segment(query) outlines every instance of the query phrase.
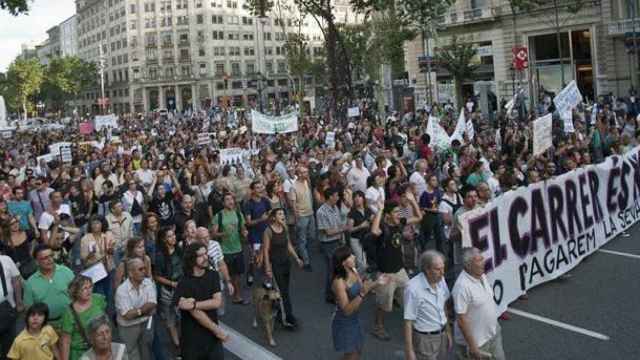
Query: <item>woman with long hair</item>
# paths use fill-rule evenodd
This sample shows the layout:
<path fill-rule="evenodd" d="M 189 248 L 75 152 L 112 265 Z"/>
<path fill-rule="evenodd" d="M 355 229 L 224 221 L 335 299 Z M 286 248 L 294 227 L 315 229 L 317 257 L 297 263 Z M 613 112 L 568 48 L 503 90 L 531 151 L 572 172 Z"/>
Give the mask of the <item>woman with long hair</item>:
<path fill-rule="evenodd" d="M 177 247 L 177 241 L 174 228 L 166 228 L 161 230 L 158 245 L 160 250 L 157 251 L 154 266 L 154 279 L 159 287 L 159 313 L 165 322 L 172 341 L 175 347 L 179 349 L 180 343 L 177 328 L 177 319 L 175 310 L 172 304 L 174 291 L 183 273 L 182 262 L 182 253 L 181 248 Z"/>
<path fill-rule="evenodd" d="M 268 183 L 265 188 L 268 200 L 270 201 L 272 209 L 283 208 L 285 207 L 286 201 L 284 197 L 284 193 L 282 183 L 279 178 Z"/>
<path fill-rule="evenodd" d="M 111 285 L 112 277 L 112 273 L 115 267 L 114 264 L 115 242 L 111 234 L 108 230 L 108 226 L 105 218 L 94 216 L 89 219 L 88 226 L 88 232 L 81 238 L 80 247 L 80 255 L 82 263 L 84 269 L 87 269 L 101 262 L 108 276 L 94 284 L 96 292 L 104 295 L 110 303 L 112 296 L 112 290 Z"/>
<path fill-rule="evenodd" d="M 128 240 L 126 244 L 124 257 L 116 269 L 114 277 L 114 289 L 121 285 L 128 276 L 127 271 L 127 263 L 130 259 L 137 258 L 141 259 L 144 263 L 145 267 L 145 277 L 151 277 L 152 273 L 151 259 L 146 253 L 144 240 L 139 237 L 135 237 Z"/>
<path fill-rule="evenodd" d="M 383 284 L 387 278 L 383 275 L 375 282 L 361 279 L 356 269 L 356 259 L 348 246 L 337 248 L 332 258 L 333 270 L 332 288 L 336 301 L 336 307 L 332 321 L 332 335 L 335 350 L 343 353 L 343 360 L 358 360 L 363 349 L 364 335 L 359 318 L 359 309 L 368 293 L 378 285 Z"/>
<path fill-rule="evenodd" d="M 283 308 L 279 319 L 285 327 L 294 327 L 298 324 L 292 312 L 289 289 L 290 285 L 291 263 L 290 258 L 294 259 L 299 267 L 303 267 L 303 262 L 298 256 L 292 244 L 287 227 L 284 209 L 279 208 L 271 210 L 269 217 L 269 224 L 267 228 L 264 232 L 262 241 L 263 263 L 266 275 L 269 278 L 274 279 L 283 301 Z"/>
<path fill-rule="evenodd" d="M 144 216 L 142 227 L 141 237 L 143 238 L 145 245 L 145 251 L 151 258 L 155 258 L 157 238 L 158 238 L 158 233 L 160 229 L 160 219 L 156 213 L 152 212 L 147 212 Z"/>
<path fill-rule="evenodd" d="M 32 256 L 32 251 L 35 244 L 33 232 L 29 230 L 26 231 L 21 229 L 19 220 L 17 216 L 11 216 L 7 226 L 3 227 L 2 232 L 2 245 L 4 254 L 10 257 L 15 262 L 24 280 L 28 279 L 37 269 L 36 263 Z"/>

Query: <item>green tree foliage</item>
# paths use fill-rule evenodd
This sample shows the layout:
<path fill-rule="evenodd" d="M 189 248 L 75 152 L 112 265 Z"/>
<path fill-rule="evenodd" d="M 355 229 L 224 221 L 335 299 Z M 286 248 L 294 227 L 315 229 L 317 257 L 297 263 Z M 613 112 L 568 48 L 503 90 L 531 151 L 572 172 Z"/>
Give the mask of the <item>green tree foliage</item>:
<path fill-rule="evenodd" d="M 27 116 L 27 109 L 31 102 L 33 96 L 39 91 L 44 79 L 44 69 L 37 59 L 33 58 L 28 60 L 18 59 L 13 62 L 9 67 L 7 74 L 8 90 L 7 98 L 9 103 L 15 106 L 19 104 L 22 108 L 25 119 Z"/>
<path fill-rule="evenodd" d="M 65 102 L 75 98 L 82 92 L 87 89 L 96 85 L 97 77 L 97 69 L 95 64 L 84 61 L 77 57 L 68 56 L 52 58 L 46 71 L 42 94 L 46 102 L 54 104 L 54 109 L 59 110 L 63 110 Z"/>
<path fill-rule="evenodd" d="M 474 78 L 474 72 L 478 66 L 470 63 L 478 51 L 470 44 L 459 43 L 457 37 L 454 36 L 449 44 L 440 48 L 436 53 L 435 57 L 436 63 L 450 73 L 454 80 L 456 95 L 457 107 L 460 107 L 464 101 L 462 95 L 462 83 L 466 80 L 470 80 Z"/>
<path fill-rule="evenodd" d="M 28 0 L 0 0 L 0 9 L 9 11 L 9 13 L 15 16 L 26 13 L 28 12 L 29 8 Z"/>

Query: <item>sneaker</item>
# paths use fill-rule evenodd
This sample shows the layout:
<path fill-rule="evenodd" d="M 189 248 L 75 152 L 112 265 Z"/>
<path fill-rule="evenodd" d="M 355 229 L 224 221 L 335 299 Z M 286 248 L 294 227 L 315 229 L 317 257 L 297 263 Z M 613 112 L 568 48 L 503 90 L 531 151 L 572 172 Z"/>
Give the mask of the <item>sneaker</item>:
<path fill-rule="evenodd" d="M 247 287 L 251 287 L 253 284 L 254 283 L 254 279 L 253 274 L 248 273 L 246 279 L 246 283 Z"/>
<path fill-rule="evenodd" d="M 313 270 L 311 265 L 310 264 L 306 264 L 303 266 L 303 270 L 307 272 L 312 272 Z"/>

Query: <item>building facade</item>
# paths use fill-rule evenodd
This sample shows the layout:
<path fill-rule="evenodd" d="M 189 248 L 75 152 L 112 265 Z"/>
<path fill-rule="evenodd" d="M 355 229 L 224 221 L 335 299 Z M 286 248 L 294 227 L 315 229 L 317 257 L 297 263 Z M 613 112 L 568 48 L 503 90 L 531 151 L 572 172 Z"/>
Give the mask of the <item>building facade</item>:
<path fill-rule="evenodd" d="M 296 24 L 299 14 L 281 14 L 276 18 L 259 18 L 251 16 L 243 7 L 243 1 L 234 0 L 77 0 L 78 55 L 85 60 L 103 62 L 105 96 L 109 101 L 109 110 L 116 112 L 144 112 L 164 108 L 171 110 L 207 109 L 215 105 L 243 106 L 257 104 L 261 97 L 265 104 L 292 99 L 292 82 L 288 74 L 284 43 L 287 34 L 299 30 Z M 323 44 L 320 30 L 311 19 L 302 19 L 300 29 L 309 42 L 309 54 L 320 54 Z M 98 111 L 98 100 L 101 96 L 101 89 L 88 91 L 83 97 L 83 112 Z M 348 11 L 342 15 L 348 17 Z"/>
<path fill-rule="evenodd" d="M 438 51 L 438 47 L 448 44 L 454 35 L 461 42 L 473 44 L 477 51 L 475 62 L 478 66 L 474 78 L 466 80 L 463 85 L 463 95 L 467 96 L 478 94 L 478 84 L 488 84 L 498 100 L 510 97 L 520 87 L 536 100 L 543 92 L 558 93 L 564 85 L 575 79 L 583 95 L 589 99 L 612 92 L 619 95 L 626 95 L 631 85 L 631 79 L 637 76 L 638 61 L 633 53 L 629 53 L 629 35 L 634 33 L 628 9 L 623 0 L 566 1 L 550 2 L 526 13 L 516 13 L 515 19 L 508 2 L 500 0 L 459 0 L 441 20 L 442 28 L 437 39 L 429 41 L 430 56 Z M 428 94 L 427 75 L 420 72 L 417 57 L 424 54 L 424 46 L 420 38 L 406 45 L 407 65 L 410 80 L 417 94 Z M 452 75 L 435 63 L 430 77 L 432 100 L 441 103 L 453 98 L 454 93 Z M 526 47 L 528 54 L 528 68 L 523 71 L 514 71 L 512 64 L 512 51 L 513 47 Z"/>

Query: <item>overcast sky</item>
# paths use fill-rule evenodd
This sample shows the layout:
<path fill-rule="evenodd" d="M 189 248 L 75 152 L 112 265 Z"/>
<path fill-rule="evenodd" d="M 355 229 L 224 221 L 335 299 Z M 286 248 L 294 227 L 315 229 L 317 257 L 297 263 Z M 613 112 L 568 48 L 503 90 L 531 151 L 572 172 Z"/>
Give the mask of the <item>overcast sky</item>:
<path fill-rule="evenodd" d="M 36 0 L 30 2 L 30 9 L 29 13 L 15 17 L 11 15 L 6 11 L 0 9 L 0 72 L 5 72 L 10 64 L 21 51 L 21 44 L 26 43 L 36 44 L 45 40 L 47 36 L 46 31 L 70 17 L 75 13 L 75 0 Z"/>

